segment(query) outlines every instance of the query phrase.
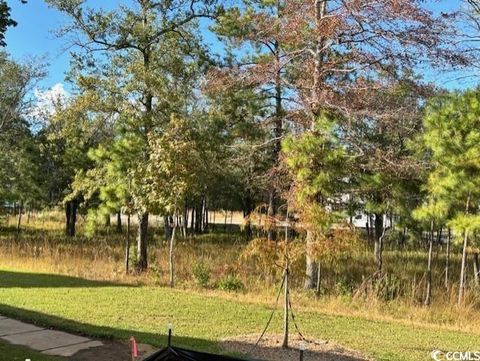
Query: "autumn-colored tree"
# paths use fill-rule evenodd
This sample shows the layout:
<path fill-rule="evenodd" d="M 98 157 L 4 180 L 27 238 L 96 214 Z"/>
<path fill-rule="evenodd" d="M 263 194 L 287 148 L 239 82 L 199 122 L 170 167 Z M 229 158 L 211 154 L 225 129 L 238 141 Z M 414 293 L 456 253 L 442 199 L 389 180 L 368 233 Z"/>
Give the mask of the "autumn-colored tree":
<path fill-rule="evenodd" d="M 434 65 L 465 64 L 466 60 L 453 51 L 445 36 L 449 25 L 447 15 L 438 19 L 424 8 L 421 1 L 359 1 L 349 2 L 321 0 L 302 1 L 294 0 L 284 3 L 278 21 L 269 17 L 262 25 L 272 33 L 283 35 L 280 69 L 289 69 L 288 77 L 282 79 L 283 84 L 289 87 L 288 96 L 297 105 L 288 110 L 288 119 L 294 124 L 298 132 L 314 132 L 318 117 L 326 112 L 338 115 L 345 140 L 351 140 L 352 134 L 349 130 L 351 124 L 375 115 L 372 104 L 375 100 L 375 90 L 391 87 L 399 76 L 405 73 L 404 69 L 413 69 L 427 61 Z M 315 263 L 307 254 L 307 288 L 315 287 Z M 279 69 L 279 61 L 274 57 L 263 57 L 262 69 Z M 307 232 L 307 242 L 314 242 L 313 235 Z"/>

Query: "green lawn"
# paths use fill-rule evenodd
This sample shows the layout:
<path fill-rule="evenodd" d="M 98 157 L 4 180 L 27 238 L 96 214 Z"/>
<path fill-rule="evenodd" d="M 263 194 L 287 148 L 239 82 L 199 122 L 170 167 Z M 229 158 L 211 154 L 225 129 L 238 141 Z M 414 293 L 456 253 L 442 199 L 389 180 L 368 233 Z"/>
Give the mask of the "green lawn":
<path fill-rule="evenodd" d="M 261 332 L 270 312 L 269 307 L 191 292 L 154 287 L 137 287 L 95 282 L 55 275 L 45 275 L 0 271 L 0 313 L 92 336 L 123 339 L 135 334 L 140 341 L 158 346 L 164 345 L 166 326 L 169 322 L 174 323 L 175 344 L 207 350 L 218 350 L 220 338 L 236 335 Z M 315 312 L 303 312 L 296 316 L 304 333 L 319 338 L 332 340 L 344 346 L 358 350 L 378 360 L 405 361 L 430 360 L 430 353 L 433 349 L 454 350 L 478 350 L 480 346 L 479 335 L 451 331 L 444 329 L 405 325 L 401 323 L 369 320 L 364 318 L 336 316 Z M 271 325 L 276 333 L 281 331 L 280 314 Z"/>
<path fill-rule="evenodd" d="M 0 361 L 24 361 L 27 359 L 34 361 L 58 361 L 61 359 L 48 356 L 42 354 L 23 347 L 17 346 L 2 342 L 0 342 Z"/>

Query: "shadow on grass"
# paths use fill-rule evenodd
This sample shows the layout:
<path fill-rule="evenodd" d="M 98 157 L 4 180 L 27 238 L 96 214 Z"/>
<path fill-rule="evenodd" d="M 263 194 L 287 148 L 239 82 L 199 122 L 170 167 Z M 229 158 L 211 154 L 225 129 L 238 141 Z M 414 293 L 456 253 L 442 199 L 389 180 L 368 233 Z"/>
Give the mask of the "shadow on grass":
<path fill-rule="evenodd" d="M 102 281 L 96 281 L 62 275 L 34 273 L 18 272 L 6 271 L 0 270 L 0 288 L 63 288 L 61 287 L 72 288 L 76 287 L 80 288 L 111 287 L 123 287 L 134 286 L 125 284 Z"/>
<path fill-rule="evenodd" d="M 152 352 L 155 348 L 159 349 L 165 347 L 168 342 L 167 334 L 159 334 L 87 324 L 39 312 L 27 310 L 6 305 L 0 303 L 0 314 L 9 317 L 43 327 L 51 328 L 65 331 L 84 336 L 100 339 L 104 342 L 104 346 L 81 351 L 69 358 L 72 361 L 130 361 L 128 340 L 133 335 L 139 343 L 153 346 L 153 348 L 148 347 L 145 356 Z M 296 349 L 283 350 L 277 346 L 273 348 L 261 345 L 254 350 L 251 343 L 229 340 L 216 342 L 211 340 L 189 337 L 184 337 L 175 335 L 172 339 L 172 345 L 197 351 L 221 354 L 227 354 L 242 358 L 253 357 L 257 360 L 282 361 L 299 360 L 299 353 Z M 310 361 L 361 361 L 365 359 L 350 355 L 343 354 L 337 350 L 328 350 L 324 351 L 310 351 L 306 353 L 306 359 Z"/>

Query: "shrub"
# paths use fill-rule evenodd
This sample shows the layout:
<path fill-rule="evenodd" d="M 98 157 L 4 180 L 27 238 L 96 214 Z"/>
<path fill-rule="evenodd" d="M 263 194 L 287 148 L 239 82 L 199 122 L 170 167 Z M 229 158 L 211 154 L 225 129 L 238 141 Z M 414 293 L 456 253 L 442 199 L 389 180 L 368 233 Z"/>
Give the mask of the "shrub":
<path fill-rule="evenodd" d="M 225 291 L 233 291 L 235 292 L 240 291 L 245 289 L 245 287 L 241 280 L 237 277 L 233 275 L 228 275 L 228 276 L 222 279 L 218 284 L 218 288 Z"/>
<path fill-rule="evenodd" d="M 154 284 L 160 285 L 162 281 L 163 270 L 157 265 L 155 264 L 151 264 L 149 267 L 149 273 L 151 277 L 151 279 L 156 283 Z"/>
<path fill-rule="evenodd" d="M 192 269 L 192 273 L 196 282 L 198 286 L 205 288 L 208 287 L 211 276 L 211 269 L 203 262 L 197 262 L 193 265 Z"/>
<path fill-rule="evenodd" d="M 137 248 L 135 245 L 131 245 L 129 249 L 129 264 L 131 268 L 134 268 L 136 265 L 138 261 Z"/>
<path fill-rule="evenodd" d="M 374 290 L 377 297 L 385 301 L 390 301 L 396 299 L 400 295 L 401 287 L 401 282 L 399 278 L 393 274 L 385 274 L 384 276 L 374 281 Z"/>
<path fill-rule="evenodd" d="M 336 290 L 339 295 L 344 296 L 351 296 L 353 293 L 354 287 L 353 287 L 351 282 L 348 278 L 344 277 L 342 277 L 337 281 L 336 286 Z"/>

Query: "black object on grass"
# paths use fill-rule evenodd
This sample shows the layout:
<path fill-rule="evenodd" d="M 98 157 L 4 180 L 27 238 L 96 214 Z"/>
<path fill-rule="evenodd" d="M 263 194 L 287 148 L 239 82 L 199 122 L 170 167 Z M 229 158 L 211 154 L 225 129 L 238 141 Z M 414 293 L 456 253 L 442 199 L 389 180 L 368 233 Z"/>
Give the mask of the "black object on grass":
<path fill-rule="evenodd" d="M 206 353 L 175 347 L 169 346 L 155 353 L 144 359 L 144 361 L 248 361 L 248 360 L 213 354 Z"/>
<path fill-rule="evenodd" d="M 170 326 L 168 336 L 168 346 L 165 348 L 151 355 L 144 359 L 144 361 L 250 361 L 243 359 L 235 358 L 227 356 L 218 355 L 190 350 L 177 347 L 173 347 L 171 344 L 172 340 L 172 331 Z"/>

